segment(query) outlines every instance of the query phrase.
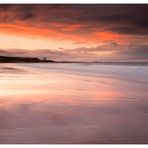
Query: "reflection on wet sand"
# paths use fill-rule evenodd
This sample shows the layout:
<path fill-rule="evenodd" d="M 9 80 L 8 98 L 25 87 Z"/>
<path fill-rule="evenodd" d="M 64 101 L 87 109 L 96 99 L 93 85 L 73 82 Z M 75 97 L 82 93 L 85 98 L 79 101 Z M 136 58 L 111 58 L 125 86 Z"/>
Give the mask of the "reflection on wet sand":
<path fill-rule="evenodd" d="M 15 64 L 6 64 L 0 70 L 0 110 L 0 143 L 148 143 L 148 117 L 148 109 L 147 111 L 148 104 L 147 97 L 148 99 L 147 91 L 148 85 L 131 81 L 127 81 L 123 79 L 117 79 L 109 77 L 104 77 L 81 74 L 68 74 L 68 69 L 65 72 L 53 70 L 46 70 L 38 68 L 34 68 Z M 9 73 L 10 70 L 14 71 Z"/>

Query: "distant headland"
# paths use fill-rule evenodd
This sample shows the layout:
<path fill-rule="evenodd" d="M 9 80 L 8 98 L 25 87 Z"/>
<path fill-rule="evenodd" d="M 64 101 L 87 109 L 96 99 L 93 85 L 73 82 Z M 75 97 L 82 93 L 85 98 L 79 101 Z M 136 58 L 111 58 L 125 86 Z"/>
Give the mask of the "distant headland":
<path fill-rule="evenodd" d="M 48 60 L 45 58 L 41 59 L 32 57 L 16 57 L 4 56 L 0 56 L 0 63 L 43 63 L 47 62 L 45 63 L 50 62 L 56 62 L 52 60 Z"/>

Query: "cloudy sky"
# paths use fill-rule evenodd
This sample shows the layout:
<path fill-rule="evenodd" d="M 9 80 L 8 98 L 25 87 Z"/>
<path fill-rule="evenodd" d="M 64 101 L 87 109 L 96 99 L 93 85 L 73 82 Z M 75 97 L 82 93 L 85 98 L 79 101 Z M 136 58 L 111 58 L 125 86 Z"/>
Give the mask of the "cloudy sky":
<path fill-rule="evenodd" d="M 91 61 L 148 61 L 148 5 L 118 5 L 112 4 L 104 5 L 100 4 L 92 5 L 77 4 L 65 5 L 53 5 L 49 4 L 45 5 L 38 4 L 38 5 L 25 4 L 15 5 L 8 5 L 0 4 L 0 55 L 17 56 L 29 56 L 42 58 L 43 57 L 48 57 L 49 59 L 58 60 Z"/>

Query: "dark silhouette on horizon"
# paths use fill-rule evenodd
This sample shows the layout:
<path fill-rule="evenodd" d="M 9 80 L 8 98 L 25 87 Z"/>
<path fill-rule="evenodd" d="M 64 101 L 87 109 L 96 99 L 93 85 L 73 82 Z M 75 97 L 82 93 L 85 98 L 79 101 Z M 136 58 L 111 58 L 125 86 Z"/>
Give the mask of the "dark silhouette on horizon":
<path fill-rule="evenodd" d="M 44 58 L 41 60 L 39 58 L 31 57 L 16 57 L 4 56 L 0 56 L 0 63 L 35 63 L 50 62 L 56 62 L 52 60 L 48 60 Z"/>

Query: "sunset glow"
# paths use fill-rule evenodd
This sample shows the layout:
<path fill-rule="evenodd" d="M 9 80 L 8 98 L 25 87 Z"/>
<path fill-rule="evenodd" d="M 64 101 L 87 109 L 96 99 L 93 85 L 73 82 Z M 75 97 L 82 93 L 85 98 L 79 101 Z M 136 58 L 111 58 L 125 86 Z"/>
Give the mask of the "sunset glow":
<path fill-rule="evenodd" d="M 92 61 L 96 60 L 111 61 L 127 61 L 131 60 L 138 61 L 147 61 L 147 49 L 148 45 L 147 41 L 148 37 L 145 23 L 147 23 L 145 19 L 147 14 L 147 5 L 79 5 L 0 5 L 0 22 L 1 20 L 0 29 L 0 51 L 2 55 L 7 55 L 11 54 L 19 56 L 36 56 L 40 58 L 46 55 L 47 58 L 57 60 Z M 134 13 L 139 14 L 135 19 L 133 16 Z M 117 12 L 120 8 L 120 13 Z M 107 9 L 107 12 L 103 11 Z"/>

